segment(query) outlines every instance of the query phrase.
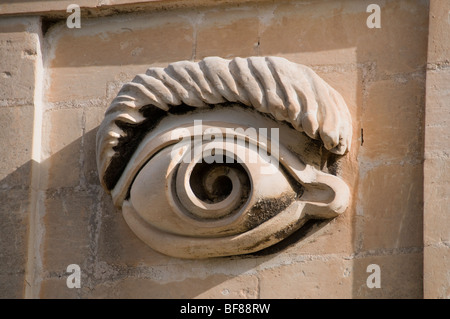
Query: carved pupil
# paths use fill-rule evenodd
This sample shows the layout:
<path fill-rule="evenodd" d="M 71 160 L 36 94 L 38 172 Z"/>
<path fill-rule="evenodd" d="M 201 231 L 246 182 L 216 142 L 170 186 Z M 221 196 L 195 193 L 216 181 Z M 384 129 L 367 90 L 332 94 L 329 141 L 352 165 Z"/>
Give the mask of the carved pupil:
<path fill-rule="evenodd" d="M 189 180 L 191 189 L 197 198 L 207 203 L 213 204 L 221 202 L 229 196 L 233 189 L 233 184 L 232 180 L 229 176 L 231 171 L 237 174 L 241 187 L 247 190 L 245 193 L 247 193 L 250 187 L 249 179 L 246 170 L 238 163 L 228 157 L 224 156 L 222 163 L 208 163 L 204 161 L 196 165 L 193 170 Z"/>

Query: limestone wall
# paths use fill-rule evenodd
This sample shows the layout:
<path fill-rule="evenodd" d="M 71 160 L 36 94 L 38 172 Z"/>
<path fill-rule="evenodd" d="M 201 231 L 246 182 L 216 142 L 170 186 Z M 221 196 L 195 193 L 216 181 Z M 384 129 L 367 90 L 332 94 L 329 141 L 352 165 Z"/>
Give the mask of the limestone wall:
<path fill-rule="evenodd" d="M 0 8 L 0 168 L 0 297 L 15 298 L 430 298 L 448 298 L 450 286 L 448 271 L 450 261 L 448 203 L 449 181 L 449 129 L 449 6 L 445 0 L 418 1 L 414 0 L 380 1 L 338 0 L 331 1 L 113 1 L 96 5 L 79 2 L 82 9 L 81 28 L 68 29 L 66 22 L 68 1 L 42 1 L 40 6 L 27 1 L 16 4 L 6 1 Z M 210 55 L 227 58 L 270 55 L 282 57 L 310 67 L 342 95 L 348 105 L 353 121 L 352 151 L 341 158 L 322 149 L 322 168 L 343 178 L 351 190 L 351 204 L 344 214 L 330 221 L 312 223 L 277 246 L 256 254 L 201 260 L 183 260 L 159 254 L 140 241 L 127 226 L 120 212 L 100 185 L 95 159 L 95 136 L 106 109 L 123 84 L 151 66 L 163 66 L 179 60 L 197 61 Z M 367 5 L 377 2 L 381 9 L 381 28 L 367 28 Z M 81 289 L 68 289 L 66 267 L 77 263 L 81 270 Z M 381 270 L 381 288 L 369 288 L 367 266 L 378 264 Z"/>

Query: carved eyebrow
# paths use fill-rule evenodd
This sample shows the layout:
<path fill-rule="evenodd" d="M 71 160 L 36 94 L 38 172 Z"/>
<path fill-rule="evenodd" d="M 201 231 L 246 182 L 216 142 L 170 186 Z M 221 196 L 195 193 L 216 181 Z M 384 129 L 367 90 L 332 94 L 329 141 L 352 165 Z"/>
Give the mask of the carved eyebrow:
<path fill-rule="evenodd" d="M 229 60 L 216 57 L 208 57 L 198 62 L 181 61 L 170 64 L 165 68 L 149 68 L 145 74 L 139 74 L 130 82 L 123 86 L 106 111 L 104 119 L 97 133 L 97 163 L 101 183 L 108 190 L 113 188 L 117 178 L 107 182 L 105 176 L 116 159 L 122 156 L 116 148 L 121 138 L 133 137 L 145 121 L 152 121 L 152 117 L 144 116 L 144 107 L 154 106 L 164 114 L 154 118 L 155 121 L 176 106 L 185 105 L 196 108 L 204 108 L 210 105 L 228 102 L 240 103 L 263 113 L 271 113 L 277 120 L 289 122 L 297 131 L 303 131 L 313 139 L 321 138 L 326 148 L 335 153 L 342 154 L 350 147 L 352 131 L 351 126 L 351 117 L 342 96 L 337 92 L 308 67 L 294 63 L 279 57 L 260 57 L 236 58 Z M 120 177 L 121 167 L 115 174 Z"/>

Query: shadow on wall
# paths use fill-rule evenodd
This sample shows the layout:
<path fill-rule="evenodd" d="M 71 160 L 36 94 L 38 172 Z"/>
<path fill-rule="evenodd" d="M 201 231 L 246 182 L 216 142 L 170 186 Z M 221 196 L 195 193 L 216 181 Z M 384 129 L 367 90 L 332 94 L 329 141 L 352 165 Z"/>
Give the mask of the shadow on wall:
<path fill-rule="evenodd" d="M 127 226 L 120 211 L 113 207 L 111 198 L 99 184 L 95 160 L 95 137 L 97 128 L 86 133 L 41 163 L 41 174 L 48 172 L 49 186 L 37 207 L 40 211 L 36 223 L 37 235 L 35 239 L 41 243 L 35 266 L 44 270 L 38 275 L 41 285 L 39 298 L 175 298 L 216 297 L 255 298 L 258 294 L 258 281 L 255 267 L 268 262 L 282 250 L 304 237 L 310 235 L 322 227 L 327 222 L 310 222 L 299 232 L 279 244 L 252 255 L 218 258 L 207 260 L 184 260 L 165 256 L 154 251 L 138 239 Z M 21 185 L 2 193 L 2 221 L 10 220 L 2 225 L 1 239 L 2 247 L 2 294 L 4 298 L 23 297 L 23 286 L 32 284 L 25 281 L 26 246 L 29 199 L 29 189 L 23 185 L 29 184 L 31 161 L 1 180 L 2 189 L 12 185 Z M 69 289 L 65 283 L 69 275 L 66 270 L 70 264 L 79 264 L 81 271 L 81 289 Z"/>
<path fill-rule="evenodd" d="M 27 244 L 28 224 L 30 200 L 30 183 L 32 162 L 30 161 L 20 167 L 0 181 L 0 282 L 0 298 L 22 298 L 26 284 L 25 277 L 27 254 Z"/>

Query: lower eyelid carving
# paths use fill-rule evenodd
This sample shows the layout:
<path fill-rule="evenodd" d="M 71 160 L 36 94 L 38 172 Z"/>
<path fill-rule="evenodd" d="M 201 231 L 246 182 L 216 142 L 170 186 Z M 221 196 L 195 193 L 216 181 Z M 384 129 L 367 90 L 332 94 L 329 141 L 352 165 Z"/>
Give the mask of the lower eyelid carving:
<path fill-rule="evenodd" d="M 248 225 L 254 225 L 256 220 L 264 221 L 264 215 L 255 216 L 256 211 L 250 212 L 254 206 L 261 208 L 264 202 L 269 206 L 270 200 L 274 202 L 281 198 L 295 198 L 297 195 L 282 172 L 274 166 L 273 173 L 269 174 L 261 174 L 260 165 L 274 165 L 260 157 L 257 163 L 246 163 L 236 155 L 253 151 L 243 146 L 233 144 L 233 140 L 226 140 L 216 146 L 216 152 L 221 152 L 225 146 L 235 146 L 235 153 L 228 152 L 224 158 L 235 163 L 206 163 L 207 157 L 199 156 L 186 163 L 177 159 L 171 161 L 171 148 L 163 149 L 145 165 L 134 181 L 130 193 L 130 202 L 139 214 L 148 222 L 160 229 L 182 235 L 191 236 L 222 236 L 226 234 L 234 234 L 248 230 Z M 227 184 L 216 185 L 215 191 L 223 193 L 220 199 L 211 195 L 207 196 L 207 188 L 217 183 L 217 178 L 221 178 L 223 182 L 228 180 Z M 191 145 L 186 145 L 183 149 L 186 156 L 190 156 Z M 155 192 L 149 195 L 149 189 Z M 204 184 L 209 181 L 212 185 Z M 156 210 L 155 203 L 159 205 Z M 252 217 L 253 221 L 248 220 Z"/>

